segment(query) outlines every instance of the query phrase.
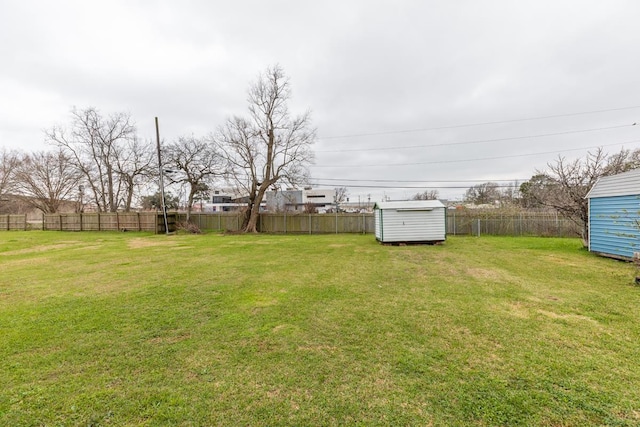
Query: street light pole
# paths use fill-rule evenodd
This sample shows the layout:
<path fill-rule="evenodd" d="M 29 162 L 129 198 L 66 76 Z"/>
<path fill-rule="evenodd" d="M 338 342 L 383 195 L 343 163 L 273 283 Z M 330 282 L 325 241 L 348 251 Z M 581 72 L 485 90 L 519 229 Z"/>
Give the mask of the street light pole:
<path fill-rule="evenodd" d="M 159 172 L 160 180 L 159 178 L 160 186 L 162 207 L 165 230 L 165 232 L 168 236 L 169 232 L 167 214 L 165 195 L 164 186 L 164 180 L 163 178 L 164 172 L 162 164 L 161 152 L 159 132 L 158 117 L 155 117 L 155 121 L 157 144 L 157 151 Z"/>

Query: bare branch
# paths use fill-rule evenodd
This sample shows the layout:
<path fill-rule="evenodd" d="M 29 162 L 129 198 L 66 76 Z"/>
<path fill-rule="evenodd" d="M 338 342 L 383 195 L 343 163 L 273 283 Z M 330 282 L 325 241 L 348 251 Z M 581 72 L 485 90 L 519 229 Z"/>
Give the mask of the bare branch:
<path fill-rule="evenodd" d="M 244 231 L 255 232 L 260 205 L 267 190 L 278 187 L 282 182 L 293 186 L 302 183 L 308 178 L 307 166 L 313 161 L 313 152 L 311 148 L 316 136 L 315 131 L 311 126 L 310 111 L 292 118 L 289 112 L 287 103 L 291 95 L 289 80 L 278 65 L 266 69 L 248 89 L 249 119 L 234 117 L 230 119 L 216 132 L 215 139 L 225 158 L 228 179 L 246 192 L 248 200 L 247 211 L 243 226 Z"/>

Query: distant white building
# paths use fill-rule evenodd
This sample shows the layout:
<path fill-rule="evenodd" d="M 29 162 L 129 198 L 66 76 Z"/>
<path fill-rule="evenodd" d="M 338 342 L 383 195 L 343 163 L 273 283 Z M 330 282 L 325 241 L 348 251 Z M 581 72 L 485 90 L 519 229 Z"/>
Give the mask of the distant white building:
<path fill-rule="evenodd" d="M 232 212 L 240 210 L 247 206 L 246 197 L 239 193 L 231 189 L 219 189 L 217 190 L 212 190 L 206 199 L 196 201 L 193 206 L 192 211 L 197 212 Z M 266 205 L 264 201 L 261 205 L 261 210 L 265 209 Z"/>
<path fill-rule="evenodd" d="M 289 189 L 281 191 L 269 191 L 265 194 L 266 202 L 266 209 L 273 212 L 284 211 L 301 212 L 305 210 L 305 206 L 312 205 L 319 213 L 335 207 L 335 189 L 316 189 L 306 188 L 304 189 Z"/>

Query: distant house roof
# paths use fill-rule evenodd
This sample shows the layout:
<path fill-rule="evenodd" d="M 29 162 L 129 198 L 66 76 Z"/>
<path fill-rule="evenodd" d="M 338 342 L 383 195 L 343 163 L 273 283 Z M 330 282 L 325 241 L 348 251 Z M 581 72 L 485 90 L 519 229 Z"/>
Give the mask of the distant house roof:
<path fill-rule="evenodd" d="M 636 169 L 629 171 L 614 175 L 606 176 L 599 179 L 586 196 L 586 198 L 610 197 L 619 196 L 640 195 L 640 169 Z"/>
<path fill-rule="evenodd" d="M 374 204 L 374 209 L 380 209 L 384 210 L 388 209 L 405 210 L 430 210 L 436 208 L 445 208 L 445 205 L 438 200 L 413 200 L 409 201 L 392 201 L 378 202 Z"/>

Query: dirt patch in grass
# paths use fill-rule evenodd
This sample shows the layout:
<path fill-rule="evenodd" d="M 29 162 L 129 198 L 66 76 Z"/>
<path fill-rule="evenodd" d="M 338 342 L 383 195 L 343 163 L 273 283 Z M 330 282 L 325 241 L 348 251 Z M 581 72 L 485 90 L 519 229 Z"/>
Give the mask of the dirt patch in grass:
<path fill-rule="evenodd" d="M 466 270 L 466 274 L 472 277 L 480 279 L 488 279 L 493 281 L 502 280 L 504 275 L 494 269 L 476 268 L 470 268 Z"/>
<path fill-rule="evenodd" d="M 589 322 L 595 325 L 599 325 L 599 322 L 592 318 L 587 316 L 575 314 L 560 314 L 544 310 L 537 310 L 537 312 L 547 317 L 554 319 L 558 319 L 572 321 L 584 321 Z"/>
<path fill-rule="evenodd" d="M 48 258 L 38 258 L 36 259 L 20 259 L 4 261 L 3 262 L 4 269 L 5 268 L 21 266 L 32 266 L 49 263 L 50 259 Z"/>
<path fill-rule="evenodd" d="M 557 265 L 565 266 L 570 267 L 578 267 L 581 265 L 580 264 L 562 257 L 553 255 L 549 255 L 545 257 L 544 256 L 545 261 L 553 263 Z"/>
<path fill-rule="evenodd" d="M 516 302 L 507 304 L 507 312 L 511 315 L 518 318 L 526 319 L 530 317 L 530 312 L 529 307 L 521 302 Z"/>
<path fill-rule="evenodd" d="M 131 249 L 139 249 L 158 246 L 175 246 L 176 242 L 169 240 L 159 240 L 144 238 L 135 238 L 128 241 L 128 247 Z"/>
<path fill-rule="evenodd" d="M 67 247 L 81 243 L 82 242 L 77 241 L 69 241 L 67 242 L 61 242 L 57 244 L 51 245 L 45 245 L 11 251 L 1 252 L 0 255 L 21 255 L 33 253 L 39 253 L 53 250 L 69 248 Z"/>
<path fill-rule="evenodd" d="M 155 345 L 168 344 L 172 344 L 187 340 L 191 338 L 191 334 L 188 333 L 184 334 L 168 336 L 162 336 L 154 337 L 146 341 L 149 343 Z"/>
<path fill-rule="evenodd" d="M 103 248 L 103 246 L 99 245 L 95 244 L 97 245 L 89 245 L 75 248 L 76 251 L 95 250 L 98 250 Z"/>

